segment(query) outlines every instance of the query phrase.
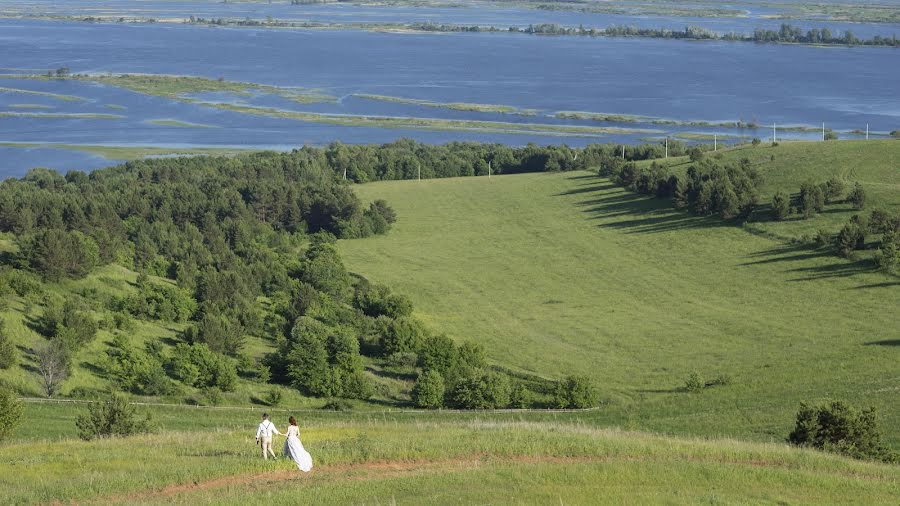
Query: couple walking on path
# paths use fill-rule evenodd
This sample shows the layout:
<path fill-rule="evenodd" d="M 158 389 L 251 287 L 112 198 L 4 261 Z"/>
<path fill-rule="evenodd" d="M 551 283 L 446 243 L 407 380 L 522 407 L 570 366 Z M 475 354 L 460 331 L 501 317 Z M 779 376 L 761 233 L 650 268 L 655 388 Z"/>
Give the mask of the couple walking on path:
<path fill-rule="evenodd" d="M 284 456 L 292 459 L 297 465 L 299 469 L 305 472 L 309 472 L 312 468 L 312 459 L 310 454 L 305 450 L 300 439 L 299 429 L 295 417 L 289 416 L 289 425 L 285 434 L 280 433 L 274 423 L 270 422 L 268 414 L 263 413 L 256 435 L 256 443 L 261 446 L 264 459 L 268 459 L 269 455 L 275 458 L 277 458 L 272 448 L 272 439 L 274 434 L 287 436 L 284 444 L 283 451 Z"/>

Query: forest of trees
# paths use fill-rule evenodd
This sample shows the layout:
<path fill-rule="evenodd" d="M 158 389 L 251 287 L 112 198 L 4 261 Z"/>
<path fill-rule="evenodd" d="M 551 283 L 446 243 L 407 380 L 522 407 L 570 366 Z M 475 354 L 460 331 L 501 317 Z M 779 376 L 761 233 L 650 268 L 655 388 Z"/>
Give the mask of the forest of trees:
<path fill-rule="evenodd" d="M 42 315 L 33 328 L 48 340 L 34 352 L 43 392 L 49 397 L 58 394 L 73 365 L 74 356 L 104 330 L 112 334 L 110 345 L 94 365 L 116 390 L 148 396 L 176 396 L 193 387 L 210 400 L 235 389 L 239 380 L 288 385 L 309 396 L 367 399 L 374 389 L 363 369 L 363 356 L 393 364 L 405 364 L 421 372 L 413 400 L 418 406 L 473 409 L 534 406 L 587 407 L 598 402 L 591 383 L 582 377 L 544 385 L 538 391 L 487 365 L 483 348 L 474 343 L 458 344 L 415 319 L 410 299 L 347 272 L 334 242 L 388 232 L 396 217 L 388 202 L 378 200 L 364 207 L 348 185 L 350 181 L 486 174 L 488 165 L 497 173 L 575 169 L 592 157 L 611 156 L 615 147 L 597 147 L 577 153 L 566 146 L 514 148 L 479 144 L 431 146 L 402 141 L 381 146 L 332 146 L 229 157 L 190 157 L 137 161 L 87 174 L 73 171 L 64 176 L 46 169 L 31 170 L 24 178 L 0 182 L 0 232 L 12 234 L 19 250 L 2 258 L 0 294 L 15 294 L 42 305 Z M 125 295 L 94 290 L 63 299 L 44 284 L 84 277 L 99 266 L 115 263 L 141 273 Z M 185 328 L 168 347 L 155 340 L 138 347 L 126 337 L 140 320 L 179 323 Z M 260 361 L 252 359 L 244 350 L 248 335 L 269 338 L 275 350 Z M 657 147 L 628 148 L 629 157 L 654 157 Z M 3 367 L 15 362 L 16 350 L 0 345 Z"/>

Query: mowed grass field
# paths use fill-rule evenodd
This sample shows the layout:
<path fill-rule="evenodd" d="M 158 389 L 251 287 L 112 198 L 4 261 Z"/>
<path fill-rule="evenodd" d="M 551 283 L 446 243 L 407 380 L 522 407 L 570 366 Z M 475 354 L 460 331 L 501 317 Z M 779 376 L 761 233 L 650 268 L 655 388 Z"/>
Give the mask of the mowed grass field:
<path fill-rule="evenodd" d="M 254 418 L 237 411 L 182 407 L 153 410 L 165 414 L 164 430 L 154 434 L 89 442 L 72 439 L 13 440 L 0 446 L 0 493 L 4 503 L 127 504 L 242 504 L 261 502 L 278 505 L 313 504 L 430 504 L 765 503 L 840 503 L 893 504 L 900 493 L 900 468 L 772 444 L 677 438 L 593 427 L 571 421 L 533 421 L 525 415 L 419 413 L 412 416 L 334 413 L 298 413 L 305 447 L 312 453 L 315 467 L 310 474 L 302 474 L 288 460 L 262 462 L 253 443 Z M 29 421 L 71 417 L 85 408 L 81 406 L 28 404 Z M 273 416 L 281 426 L 288 413 L 279 411 Z M 276 436 L 276 448 L 284 441 Z"/>
<path fill-rule="evenodd" d="M 372 183 L 355 188 L 364 199 L 386 198 L 397 211 L 398 221 L 388 236 L 340 243 L 348 268 L 411 296 L 422 319 L 456 339 L 482 341 L 493 364 L 555 378 L 571 373 L 590 375 L 600 388 L 604 404 L 592 419 L 593 423 L 674 433 L 783 441 L 801 401 L 847 400 L 858 406 L 877 406 L 889 443 L 900 448 L 900 280 L 875 272 L 871 266 L 758 234 L 711 218 L 698 218 L 672 209 L 670 203 L 629 193 L 590 172 Z M 781 186 L 794 192 L 805 179 L 823 180 L 838 172 L 873 189 L 871 199 L 897 211 L 898 142 L 873 142 L 872 153 L 848 166 L 860 143 L 795 143 L 724 154 L 731 157 L 750 156 L 767 178 L 765 193 Z M 707 388 L 699 394 L 681 390 L 692 370 L 708 380 L 728 374 L 732 384 Z M 822 148 L 847 152 L 837 161 L 816 152 Z"/>

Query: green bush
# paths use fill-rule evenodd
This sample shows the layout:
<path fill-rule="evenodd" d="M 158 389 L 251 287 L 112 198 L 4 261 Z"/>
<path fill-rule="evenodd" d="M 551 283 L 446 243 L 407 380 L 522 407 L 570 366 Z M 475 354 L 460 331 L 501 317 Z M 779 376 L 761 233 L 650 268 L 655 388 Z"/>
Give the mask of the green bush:
<path fill-rule="evenodd" d="M 800 190 L 800 198 L 799 210 L 807 220 L 815 214 L 823 211 L 825 203 L 825 196 L 822 187 L 810 182 L 802 183 Z"/>
<path fill-rule="evenodd" d="M 101 402 L 96 402 L 89 405 L 86 413 L 79 415 L 76 419 L 76 425 L 80 438 L 87 441 L 100 438 L 119 436 L 121 437 L 150 432 L 150 417 L 140 419 L 137 415 L 135 407 L 129 403 L 126 396 L 119 394 L 115 394 Z"/>
<path fill-rule="evenodd" d="M 5 329 L 5 325 L 2 319 L 0 319 L 0 369 L 8 369 L 14 366 L 18 361 L 18 353 L 16 348 Z"/>
<path fill-rule="evenodd" d="M 843 227 L 835 238 L 835 242 L 838 253 L 845 258 L 853 258 L 856 250 L 862 248 L 865 242 L 865 227 L 858 222 L 851 219 L 851 222 L 847 224 Z"/>
<path fill-rule="evenodd" d="M 57 281 L 65 277 L 78 278 L 83 277 L 94 267 L 100 263 L 100 257 L 98 245 L 92 238 L 78 231 L 68 231 L 50 228 L 40 230 L 32 234 L 20 237 L 19 244 L 22 256 L 28 263 L 33 270 L 49 281 Z"/>
<path fill-rule="evenodd" d="M 428 333 L 423 324 L 417 319 L 413 317 L 402 317 L 395 319 L 391 319 L 379 318 L 380 334 L 381 335 L 380 344 L 381 351 L 384 356 L 388 356 L 395 353 L 412 352 L 418 352 L 427 336 Z"/>
<path fill-rule="evenodd" d="M 276 388 L 272 388 L 274 389 L 268 391 L 265 397 L 265 401 L 269 406 L 276 407 L 281 403 L 283 395 L 282 391 Z"/>
<path fill-rule="evenodd" d="M 706 385 L 700 374 L 695 371 L 690 373 L 684 387 L 687 392 L 692 392 L 694 393 L 702 391 Z"/>
<path fill-rule="evenodd" d="M 581 409 L 586 408 L 596 407 L 599 400 L 597 392 L 589 378 L 582 376 L 569 376 L 558 383 L 554 397 L 554 404 L 559 408 Z"/>
<path fill-rule="evenodd" d="M 534 396 L 532 392 L 525 387 L 525 385 L 520 382 L 515 382 L 512 387 L 510 394 L 510 407 L 518 409 L 526 409 L 532 407 L 534 400 Z"/>
<path fill-rule="evenodd" d="M 443 378 L 440 373 L 435 370 L 425 370 L 418 378 L 412 392 L 414 402 L 418 407 L 423 408 L 435 409 L 443 406 L 445 391 L 445 387 Z"/>
<path fill-rule="evenodd" d="M 836 177 L 832 177 L 823 184 L 823 191 L 827 203 L 833 202 L 837 200 L 842 196 L 845 189 L 845 185 L 843 181 Z"/>
<path fill-rule="evenodd" d="M 802 402 L 796 417 L 795 429 L 788 435 L 788 441 L 793 444 L 839 453 L 857 458 L 891 461 L 897 461 L 897 455 L 884 446 L 877 420 L 877 414 L 874 408 L 859 410 L 841 401 L 836 401 L 813 407 Z"/>
<path fill-rule="evenodd" d="M 192 344 L 206 344 L 213 352 L 237 356 L 244 345 L 244 330 L 241 324 L 233 318 L 213 310 L 209 310 L 204 312 L 199 321 L 184 332 L 185 340 Z"/>
<path fill-rule="evenodd" d="M 173 351 L 169 364 L 169 368 L 173 376 L 188 385 L 203 388 L 214 387 L 226 392 L 233 391 L 237 383 L 238 378 L 236 368 L 232 360 L 212 351 L 204 344 L 188 345 L 180 342 Z"/>
<path fill-rule="evenodd" d="M 466 409 L 495 409 L 508 407 L 510 400 L 510 388 L 508 379 L 503 375 L 493 372 L 486 372 L 478 370 L 473 370 L 458 378 L 451 393 L 451 401 L 455 407 Z"/>
<path fill-rule="evenodd" d="M 0 442 L 6 439 L 20 422 L 24 411 L 24 405 L 15 395 L 12 391 L 0 385 Z"/>
<path fill-rule="evenodd" d="M 859 183 L 855 183 L 853 188 L 847 197 L 847 202 L 851 203 L 855 209 L 860 210 L 865 209 L 866 199 L 866 193 L 863 187 Z"/>
<path fill-rule="evenodd" d="M 787 217 L 789 213 L 790 199 L 784 192 L 779 191 L 773 196 L 771 209 L 772 219 L 776 221 L 780 221 Z"/>
<path fill-rule="evenodd" d="M 443 375 L 452 369 L 456 367 L 458 358 L 456 346 L 452 339 L 443 334 L 439 334 L 430 337 L 425 340 L 419 353 L 418 364 L 425 370 L 433 370 Z"/>
<path fill-rule="evenodd" d="M 141 395 L 165 395 L 173 392 L 173 385 L 165 373 L 163 366 L 158 357 L 151 353 L 147 353 L 130 344 L 122 334 L 114 337 L 112 345 L 101 357 L 100 363 L 107 376 L 120 388 L 125 391 Z"/>

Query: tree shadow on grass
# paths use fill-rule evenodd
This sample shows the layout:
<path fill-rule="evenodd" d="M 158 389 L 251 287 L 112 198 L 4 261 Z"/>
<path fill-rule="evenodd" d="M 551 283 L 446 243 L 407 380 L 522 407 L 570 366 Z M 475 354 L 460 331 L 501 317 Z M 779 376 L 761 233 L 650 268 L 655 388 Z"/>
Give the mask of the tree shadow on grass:
<path fill-rule="evenodd" d="M 887 339 L 885 340 L 875 341 L 864 343 L 867 346 L 881 346 L 900 347 L 900 339 Z"/>
<path fill-rule="evenodd" d="M 850 276 L 871 271 L 873 266 L 872 262 L 864 260 L 859 260 L 852 262 L 836 262 L 825 265 L 793 268 L 787 272 L 799 273 L 804 277 L 793 278 L 788 281 L 809 281 Z"/>
<path fill-rule="evenodd" d="M 579 175 L 573 175 L 568 177 L 567 179 L 570 180 L 577 180 L 596 179 L 600 177 L 595 174 L 581 174 Z"/>
<path fill-rule="evenodd" d="M 556 194 L 556 196 L 560 196 L 573 195 L 596 192 L 605 191 L 610 190 L 616 188 L 612 183 L 604 184 L 597 184 L 589 183 L 577 188 L 575 188 Z"/>
<path fill-rule="evenodd" d="M 857 290 L 875 288 L 900 287 L 900 281 L 885 281 L 887 282 L 876 283 L 861 285 L 853 287 L 849 289 Z"/>
<path fill-rule="evenodd" d="M 739 264 L 741 266 L 745 266 L 769 264 L 784 262 L 803 261 L 833 256 L 833 254 L 825 250 L 817 249 L 812 249 L 810 246 L 801 244 L 788 244 L 757 252 L 749 256 L 752 260 Z"/>

